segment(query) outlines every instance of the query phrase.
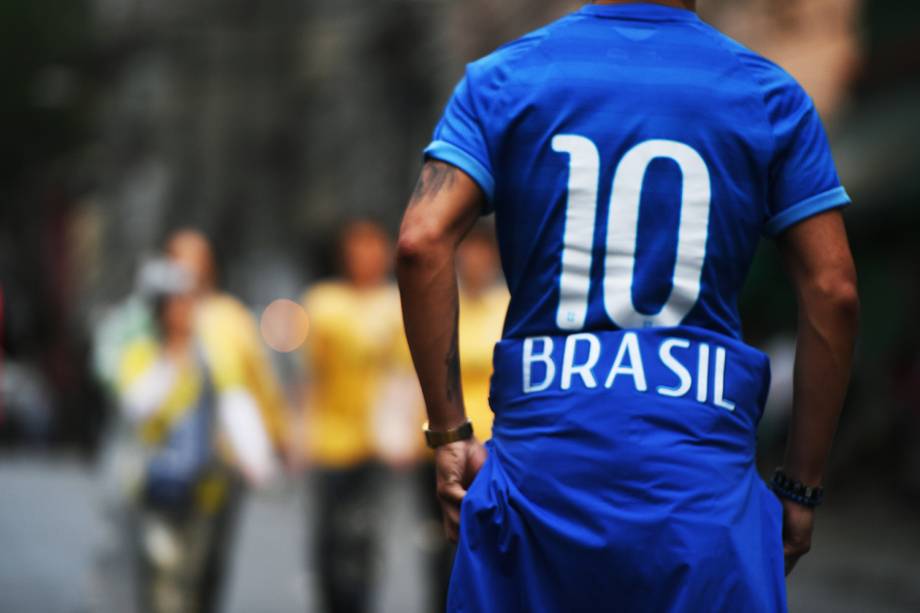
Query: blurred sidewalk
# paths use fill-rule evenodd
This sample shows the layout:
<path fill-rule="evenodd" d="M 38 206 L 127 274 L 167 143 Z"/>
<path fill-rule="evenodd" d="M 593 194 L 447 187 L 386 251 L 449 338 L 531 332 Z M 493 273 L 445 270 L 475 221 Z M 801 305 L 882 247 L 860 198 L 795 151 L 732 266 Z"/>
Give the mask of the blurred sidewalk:
<path fill-rule="evenodd" d="M 95 502 L 96 487 L 89 469 L 70 457 L 0 456 L 0 613 L 81 613 L 91 611 L 92 560 L 105 532 Z M 875 495 L 855 500 L 830 500 L 829 506 L 819 511 L 814 551 L 800 563 L 790 587 L 790 611 L 818 613 L 904 613 L 920 611 L 920 518 L 904 509 L 893 511 L 889 503 Z M 302 562 L 305 540 L 306 512 L 302 484 L 293 482 L 269 496 L 251 496 L 245 505 L 229 582 L 225 610 L 230 612 L 299 613 L 316 608 Z M 378 596 L 378 610 L 404 613 L 419 610 L 422 596 L 418 591 L 419 560 L 405 544 L 413 542 L 412 517 L 413 494 L 409 480 L 396 477 L 381 507 L 381 516 L 391 528 L 381 567 L 385 570 L 383 593 Z"/>
<path fill-rule="evenodd" d="M 90 469 L 82 462 L 68 456 L 2 455 L 0 463 L 0 613 L 88 613 L 92 610 L 94 583 L 98 583 L 93 567 L 100 545 L 107 536 L 97 499 L 98 486 Z M 315 598 L 304 567 L 308 506 L 304 501 L 302 480 L 288 482 L 266 495 L 248 497 L 243 506 L 240 528 L 231 561 L 224 610 L 229 613 L 299 613 L 316 610 Z M 380 516 L 389 528 L 381 557 L 382 591 L 376 599 L 379 612 L 412 613 L 420 611 L 424 600 L 417 578 L 423 569 L 416 549 L 405 545 L 416 542 L 413 526 L 415 494 L 407 475 L 393 477 L 386 499 L 381 502 Z"/>

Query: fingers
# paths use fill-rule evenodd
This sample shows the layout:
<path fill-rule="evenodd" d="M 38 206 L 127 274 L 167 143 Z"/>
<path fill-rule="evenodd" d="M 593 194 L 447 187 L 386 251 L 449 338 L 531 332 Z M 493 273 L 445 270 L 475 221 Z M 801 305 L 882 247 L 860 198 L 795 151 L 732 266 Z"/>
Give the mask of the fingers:
<path fill-rule="evenodd" d="M 445 532 L 449 540 L 456 543 L 459 537 L 461 503 L 469 486 L 485 462 L 487 455 L 485 448 L 475 439 L 460 441 L 442 446 L 436 451 L 435 458 L 437 470 L 437 495 L 442 511 Z"/>
<path fill-rule="evenodd" d="M 445 505 L 442 505 L 442 516 L 444 529 L 446 537 L 451 543 L 456 545 L 459 540 L 459 513 L 455 519 L 451 519 Z"/>
<path fill-rule="evenodd" d="M 466 466 L 465 482 L 467 486 L 472 483 L 476 476 L 479 472 L 487 459 L 488 453 L 485 447 L 475 440 L 469 449 L 469 457 Z"/>
<path fill-rule="evenodd" d="M 466 491 L 459 482 L 453 481 L 439 483 L 437 489 L 437 495 L 440 503 L 445 531 L 447 538 L 453 543 L 457 543 L 459 537 L 460 509 L 461 503 Z"/>
<path fill-rule="evenodd" d="M 801 557 L 805 555 L 809 550 L 811 548 L 799 549 L 793 549 L 787 546 L 788 547 L 784 547 L 784 559 L 785 575 L 787 576 L 791 573 Z"/>
<path fill-rule="evenodd" d="M 785 573 L 786 577 L 790 574 L 801 557 L 808 553 L 811 547 L 810 540 L 796 539 L 794 537 L 784 542 L 784 551 Z"/>
<path fill-rule="evenodd" d="M 785 576 L 789 576 L 800 559 L 801 555 L 796 555 L 784 554 L 784 572 Z"/>
<path fill-rule="evenodd" d="M 783 508 L 783 540 L 785 573 L 788 577 L 801 557 L 810 551 L 814 522 L 814 509 L 809 508 L 787 500 L 782 500 Z"/>

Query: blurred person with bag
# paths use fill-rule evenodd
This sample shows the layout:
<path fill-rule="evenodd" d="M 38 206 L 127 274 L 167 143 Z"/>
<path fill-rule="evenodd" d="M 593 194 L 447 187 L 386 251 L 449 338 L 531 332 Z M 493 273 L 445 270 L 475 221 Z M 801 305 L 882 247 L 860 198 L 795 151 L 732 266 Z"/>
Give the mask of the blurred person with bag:
<path fill-rule="evenodd" d="M 392 246 L 386 233 L 377 223 L 358 219 L 345 225 L 339 240 L 342 278 L 316 284 L 305 293 L 303 302 L 311 323 L 305 359 L 309 371 L 304 410 L 305 460 L 309 464 L 316 508 L 314 518 L 315 548 L 312 558 L 318 568 L 320 597 L 327 610 L 337 613 L 368 611 L 375 588 L 374 563 L 381 551 L 381 527 L 376 518 L 383 481 L 387 478 L 387 466 L 409 466 L 420 456 L 413 424 L 419 423 L 420 407 L 418 384 L 411 378 L 402 330 L 398 293 L 389 275 L 392 263 Z"/>
<path fill-rule="evenodd" d="M 267 483 L 277 471 L 272 442 L 283 434 L 281 395 L 255 336 L 254 320 L 236 299 L 213 292 L 213 261 L 208 243 L 197 233 L 186 231 L 175 234 L 167 244 L 168 259 L 148 263 L 142 275 L 145 294 L 152 297 L 157 334 L 135 340 L 123 353 L 118 380 L 123 413 L 136 425 L 136 433 L 145 451 L 134 490 L 139 509 L 140 606 L 147 611 L 216 611 L 244 482 L 257 486 Z"/>
<path fill-rule="evenodd" d="M 217 283 L 217 269 L 211 244 L 203 234 L 193 229 L 180 229 L 167 238 L 165 250 L 167 257 L 190 275 L 196 301 L 195 324 L 205 354 L 213 369 L 216 386 L 229 397 L 235 397 L 238 404 L 252 402 L 259 420 L 251 426 L 265 429 L 276 452 L 286 455 L 289 440 L 287 402 L 275 373 L 266 354 L 256 320 L 244 304 L 228 293 L 219 290 Z M 246 466 L 239 466 L 240 470 L 247 470 Z M 251 475 L 256 481 L 259 475 Z M 245 423 L 237 427 L 242 430 Z"/>

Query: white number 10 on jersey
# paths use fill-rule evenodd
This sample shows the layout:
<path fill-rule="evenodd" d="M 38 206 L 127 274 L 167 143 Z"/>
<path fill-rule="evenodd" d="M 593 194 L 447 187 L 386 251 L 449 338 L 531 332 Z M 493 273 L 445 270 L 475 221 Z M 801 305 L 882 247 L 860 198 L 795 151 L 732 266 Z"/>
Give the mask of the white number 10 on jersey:
<path fill-rule="evenodd" d="M 621 329 L 679 325 L 699 298 L 702 269 L 705 258 L 711 195 L 709 170 L 699 153 L 687 145 L 672 140 L 648 140 L 635 146 L 624 155 L 615 171 L 608 213 L 603 287 L 604 307 L 611 320 Z M 564 226 L 560 282 L 560 300 L 556 318 L 559 329 L 575 331 L 584 328 L 587 313 L 599 184 L 600 158 L 596 145 L 584 136 L 563 134 L 552 138 L 552 150 L 569 156 L 568 194 Z M 654 314 L 642 314 L 635 306 L 632 296 L 642 183 L 649 165 L 655 158 L 667 158 L 677 163 L 683 176 L 676 259 L 672 280 L 672 290 L 660 311 Z"/>

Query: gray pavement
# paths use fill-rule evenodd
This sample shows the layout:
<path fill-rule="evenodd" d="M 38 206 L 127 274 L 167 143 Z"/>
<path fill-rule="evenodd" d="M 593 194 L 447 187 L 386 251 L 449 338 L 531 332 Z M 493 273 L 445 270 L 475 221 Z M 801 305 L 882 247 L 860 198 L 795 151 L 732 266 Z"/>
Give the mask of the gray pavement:
<path fill-rule="evenodd" d="M 82 613 L 98 609 L 99 590 L 119 584 L 115 568 L 99 571 L 98 556 L 107 537 L 93 476 L 86 466 L 68 457 L 19 456 L 0 457 L 0 613 Z M 892 507 L 886 500 L 870 497 L 853 501 L 833 501 L 819 513 L 813 552 L 802 560 L 789 584 L 790 610 L 805 613 L 902 613 L 920 611 L 920 513 L 915 509 Z M 290 482 L 266 494 L 250 497 L 244 508 L 224 606 L 228 613 L 284 613 L 316 610 L 315 596 L 302 553 L 309 538 L 306 527 L 311 505 L 299 482 Z M 382 589 L 375 597 L 377 613 L 422 611 L 425 595 L 419 592 L 416 578 L 421 570 L 413 511 L 416 495 L 407 479 L 395 478 L 380 513 L 389 531 L 380 564 Z"/>

